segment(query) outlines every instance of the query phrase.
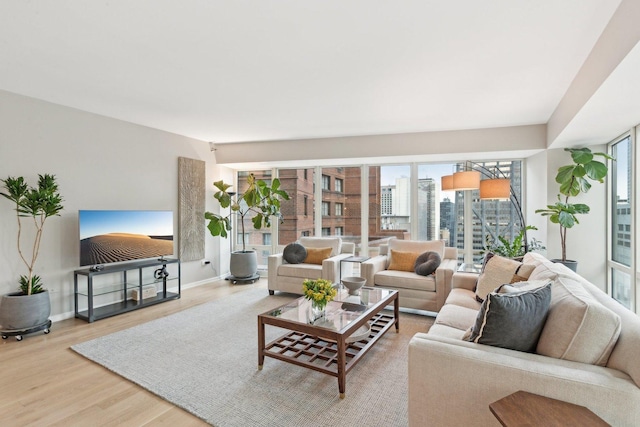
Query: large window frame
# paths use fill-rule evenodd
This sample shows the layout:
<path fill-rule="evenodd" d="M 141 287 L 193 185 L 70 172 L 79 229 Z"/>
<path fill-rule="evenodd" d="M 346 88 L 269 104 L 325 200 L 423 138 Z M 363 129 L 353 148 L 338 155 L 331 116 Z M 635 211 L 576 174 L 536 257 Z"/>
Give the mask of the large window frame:
<path fill-rule="evenodd" d="M 607 292 L 624 306 L 637 313 L 640 309 L 638 298 L 640 294 L 640 254 L 638 244 L 638 229 L 637 225 L 640 221 L 640 214 L 637 209 L 636 201 L 640 195 L 640 189 L 637 184 L 640 161 L 637 154 L 636 143 L 640 127 L 636 127 L 610 142 L 607 146 L 607 153 L 618 160 L 609 162 L 607 217 Z M 627 201 L 623 200 L 620 193 L 626 189 L 627 195 Z M 626 148 L 625 153 L 620 152 L 622 148 Z M 620 145 L 627 143 L 628 147 Z"/>
<path fill-rule="evenodd" d="M 340 235 L 350 241 L 355 241 L 358 255 L 377 255 L 377 247 L 370 245 L 370 238 L 376 239 L 375 235 L 370 236 L 372 215 L 379 218 L 383 213 L 378 210 L 382 207 L 373 205 L 371 198 L 378 191 L 382 203 L 380 168 L 387 166 L 398 166 L 394 164 L 359 164 L 361 165 L 320 166 L 301 168 L 275 168 L 270 170 L 271 176 L 282 178 L 282 171 L 300 171 L 299 179 L 307 183 L 305 193 L 301 193 L 298 215 L 309 216 L 313 221 L 313 231 L 309 233 L 308 228 L 302 228 L 299 235 L 290 238 L 295 239 L 305 235 L 325 236 L 327 232 L 337 234 L 336 227 L 340 227 Z M 354 182 L 348 184 L 340 178 L 333 179 L 334 183 L 340 179 L 339 189 L 345 192 L 345 185 L 349 185 L 349 191 L 354 194 L 367 195 L 360 198 L 360 236 L 356 235 L 352 228 L 348 236 L 343 234 L 345 230 L 342 224 L 323 224 L 323 218 L 327 220 L 327 215 L 342 218 L 336 210 L 336 202 L 331 206 L 324 198 L 336 192 L 325 189 L 327 185 L 331 188 L 331 179 L 324 171 L 330 168 L 359 168 L 360 191 L 354 188 Z M 413 162 L 401 164 L 409 167 L 408 195 L 410 202 L 409 212 L 410 224 L 406 238 L 419 239 L 420 232 L 419 227 L 419 192 L 423 190 L 425 177 L 418 175 L 421 167 L 446 167 L 450 170 L 456 162 Z M 478 249 L 473 247 L 474 239 L 465 239 L 464 242 L 457 241 L 455 245 L 459 248 L 460 259 L 476 261 Z M 269 251 L 277 254 L 288 242 L 281 242 L 278 221 L 272 221 L 272 229 L 263 231 L 272 235 Z M 441 202 L 440 177 L 436 176 L 432 187 L 438 206 Z M 495 160 L 502 162 L 517 160 L 522 164 L 521 170 L 522 188 L 524 193 L 525 160 L 521 159 Z M 471 203 L 466 202 L 464 206 L 463 216 L 475 215 Z M 436 225 L 436 239 L 449 237 L 443 236 L 440 227 Z M 439 206 L 435 210 L 435 221 L 438 225 L 440 221 Z M 342 216 L 346 215 L 347 206 L 342 204 Z M 467 194 L 464 199 L 472 199 L 472 194 Z M 308 192 L 313 184 L 313 193 Z M 525 198 L 521 192 L 521 202 Z M 455 200 L 453 193 L 449 199 Z M 349 213 L 353 207 L 349 207 Z M 262 269 L 264 264 L 260 263 Z"/>

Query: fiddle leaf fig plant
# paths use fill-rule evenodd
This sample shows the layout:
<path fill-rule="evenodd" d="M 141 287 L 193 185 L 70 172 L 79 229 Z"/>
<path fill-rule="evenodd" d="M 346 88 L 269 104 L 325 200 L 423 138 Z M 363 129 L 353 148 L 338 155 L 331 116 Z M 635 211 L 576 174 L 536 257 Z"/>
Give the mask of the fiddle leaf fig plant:
<path fill-rule="evenodd" d="M 275 177 L 269 186 L 265 181 L 256 179 L 253 174 L 248 174 L 247 179 L 247 190 L 234 199 L 235 193 L 227 191 L 232 187 L 221 180 L 212 183 L 218 191 L 213 195 L 223 209 L 230 208 L 230 214 L 222 215 L 206 211 L 205 218 L 210 222 L 206 225 L 212 236 L 228 237 L 228 232 L 232 231 L 231 218 L 233 214 L 238 214 L 243 237 L 245 233 L 244 219 L 248 214 L 253 213 L 251 220 L 255 229 L 268 228 L 271 224 L 271 217 L 278 217 L 282 223 L 281 206 L 281 200 L 289 200 L 289 194 L 280 188 L 281 182 Z M 245 240 L 242 238 L 242 251 L 246 252 Z"/>
<path fill-rule="evenodd" d="M 6 192 L 0 192 L 0 195 L 14 203 L 18 223 L 17 246 L 19 256 L 27 268 L 28 274 L 20 276 L 19 282 L 21 292 L 26 295 L 43 292 L 44 290 L 39 276 L 34 274 L 34 269 L 39 253 L 43 230 L 46 220 L 52 216 L 58 216 L 63 209 L 61 196 L 58 190 L 58 186 L 55 175 L 39 175 L 38 186 L 30 186 L 23 177 L 9 177 L 1 181 L 4 185 Z M 22 241 L 23 222 L 21 218 L 31 218 L 36 229 L 36 233 L 30 249 L 31 254 L 23 252 Z"/>
<path fill-rule="evenodd" d="M 575 149 L 565 147 L 565 151 L 570 152 L 573 163 L 559 168 L 555 180 L 560 185 L 559 189 L 558 200 L 555 204 L 549 205 L 544 209 L 539 209 L 534 212 L 548 217 L 551 222 L 560 226 L 560 234 L 562 253 L 561 261 L 567 261 L 566 252 L 566 240 L 567 230 L 579 223 L 577 215 L 590 213 L 590 207 L 582 203 L 570 203 L 570 198 L 589 191 L 592 186 L 590 181 L 603 183 L 608 171 L 608 167 L 603 161 L 614 159 L 606 153 L 592 151 L 587 147 Z M 599 157 L 603 160 L 595 160 Z"/>

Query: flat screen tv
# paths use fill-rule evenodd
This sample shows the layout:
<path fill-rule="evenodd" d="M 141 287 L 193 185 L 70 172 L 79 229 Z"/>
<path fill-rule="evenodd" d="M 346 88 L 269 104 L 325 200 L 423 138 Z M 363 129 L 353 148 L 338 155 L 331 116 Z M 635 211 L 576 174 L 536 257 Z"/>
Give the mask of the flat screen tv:
<path fill-rule="evenodd" d="M 173 211 L 110 210 L 79 210 L 80 262 L 80 266 L 97 265 L 172 255 L 174 250 L 173 239 L 174 232 L 173 225 Z"/>

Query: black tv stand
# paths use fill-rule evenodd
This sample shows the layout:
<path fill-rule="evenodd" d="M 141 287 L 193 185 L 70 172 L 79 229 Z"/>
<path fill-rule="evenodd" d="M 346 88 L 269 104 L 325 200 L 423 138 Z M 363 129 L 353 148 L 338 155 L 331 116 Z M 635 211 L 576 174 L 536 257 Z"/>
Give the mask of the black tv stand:
<path fill-rule="evenodd" d="M 163 258 L 101 266 L 102 269 L 87 268 L 74 271 L 74 291 L 75 317 L 91 322 L 104 318 L 135 310 L 174 299 L 179 299 L 181 295 L 180 259 Z M 162 274 L 155 278 L 157 270 L 162 270 Z M 94 283 L 99 276 L 105 276 L 105 279 L 101 279 Z M 86 277 L 86 281 L 78 280 L 82 277 Z M 135 274 L 127 274 L 134 270 Z M 120 280 L 114 279 L 119 276 Z"/>

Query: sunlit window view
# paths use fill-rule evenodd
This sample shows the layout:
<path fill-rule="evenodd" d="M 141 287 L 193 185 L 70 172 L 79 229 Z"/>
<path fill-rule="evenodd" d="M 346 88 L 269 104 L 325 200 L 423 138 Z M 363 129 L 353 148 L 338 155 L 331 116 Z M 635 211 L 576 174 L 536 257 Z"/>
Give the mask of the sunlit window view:
<path fill-rule="evenodd" d="M 272 241 L 271 230 L 253 230 L 250 214 L 245 220 L 245 235 L 237 227 L 236 242 L 241 243 L 242 239 L 259 254 L 259 264 L 264 265 L 272 244 L 283 246 L 305 236 L 341 236 L 343 240 L 355 243 L 357 254 L 364 253 L 364 244 L 371 255 L 377 253 L 379 247 L 391 238 L 421 240 L 444 239 L 447 246 L 458 247 L 461 262 L 467 252 L 475 265 L 480 263 L 487 240 L 493 241 L 501 237 L 511 240 L 523 227 L 514 199 L 521 200 L 522 165 L 520 161 L 476 162 L 474 167 L 484 171 L 481 180 L 497 175 L 510 179 L 512 200 L 480 200 L 478 190 L 470 190 L 470 204 L 465 206 L 465 191 L 441 191 L 441 177 L 469 167 L 469 163 L 420 164 L 413 168 L 411 164 L 367 166 L 368 179 L 364 187 L 362 181 L 362 166 L 289 169 L 281 169 L 277 171 L 283 189 L 289 193 L 290 200 L 282 202 L 283 223 L 279 224 L 277 242 Z M 364 228 L 367 232 L 367 240 L 363 242 L 362 209 L 368 203 L 368 216 Z M 252 171 L 257 178 L 270 182 L 272 171 Z M 239 193 L 244 190 L 246 172 L 238 172 Z M 321 201 L 316 201 L 316 184 L 321 188 Z M 469 239 L 465 239 L 466 227 L 470 229 L 472 245 L 468 245 Z M 319 182 L 314 183 L 318 170 Z M 363 195 L 363 186 L 369 194 Z M 413 169 L 418 176 L 412 177 Z"/>
<path fill-rule="evenodd" d="M 612 296 L 627 308 L 631 308 L 631 278 L 628 272 L 622 271 L 620 267 L 630 267 L 632 258 L 631 245 L 631 227 L 632 221 L 631 202 L 631 191 L 632 187 L 631 180 L 631 139 L 627 137 L 612 145 L 612 156 L 617 160 L 611 164 L 612 194 L 611 230 L 610 234 L 611 258 L 618 267 L 614 266 L 611 273 L 611 288 Z"/>

